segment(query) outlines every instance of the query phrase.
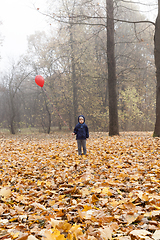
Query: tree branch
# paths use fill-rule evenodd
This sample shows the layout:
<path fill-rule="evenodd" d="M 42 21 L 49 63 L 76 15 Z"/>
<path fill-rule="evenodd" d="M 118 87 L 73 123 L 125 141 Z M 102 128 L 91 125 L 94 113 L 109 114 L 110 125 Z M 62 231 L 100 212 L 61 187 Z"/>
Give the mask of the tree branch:
<path fill-rule="evenodd" d="M 45 13 L 40 12 L 41 14 L 51 18 L 57 21 L 58 22 L 62 22 L 68 24 L 74 24 L 72 25 L 78 24 L 85 25 L 98 26 L 102 26 L 106 27 L 106 24 L 100 23 L 95 23 L 81 22 L 86 20 L 89 19 L 106 19 L 106 17 L 94 17 L 85 15 L 81 15 L 69 17 L 69 21 L 68 19 L 67 21 L 67 17 L 63 19 L 66 19 L 66 20 L 61 19 L 61 16 L 52 16 Z M 155 23 L 151 21 L 147 20 L 133 21 L 126 20 L 120 19 L 116 19 L 114 18 L 113 20 L 118 22 L 122 22 L 136 24 L 143 23 L 147 23 L 151 24 L 155 26 Z M 73 21 L 73 19 L 78 19 L 78 22 Z M 70 20 L 71 18 L 72 20 L 72 21 Z M 82 19 L 79 19 L 80 18 Z"/>
<path fill-rule="evenodd" d="M 126 20 L 120 19 L 113 19 L 118 22 L 132 23 L 134 24 L 139 23 L 149 23 L 155 26 L 155 23 L 151 21 L 147 20 L 133 21 Z"/>

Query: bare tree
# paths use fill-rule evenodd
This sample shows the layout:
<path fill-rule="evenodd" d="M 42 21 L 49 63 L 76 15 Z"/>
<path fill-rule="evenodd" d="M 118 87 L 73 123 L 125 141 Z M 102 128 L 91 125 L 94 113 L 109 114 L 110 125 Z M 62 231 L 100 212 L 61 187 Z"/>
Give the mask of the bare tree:
<path fill-rule="evenodd" d="M 12 64 L 10 72 L 7 73 L 3 75 L 2 79 L 3 81 L 3 85 L 5 89 L 5 92 L 6 104 L 7 102 L 5 110 L 7 117 L 8 127 L 11 133 L 14 134 L 16 133 L 16 130 L 18 126 L 18 122 L 20 121 L 19 116 L 20 116 L 20 112 L 21 100 L 20 101 L 21 96 L 20 91 L 21 93 L 21 86 L 23 82 L 27 79 L 30 74 L 30 71 L 29 73 L 24 70 L 21 64 L 21 59 L 20 61 L 15 64 L 15 63 Z"/>
<path fill-rule="evenodd" d="M 78 97 L 77 99 L 78 91 L 78 81 L 76 75 L 76 70 L 75 53 L 75 46 L 76 48 L 74 41 L 74 27 L 71 23 L 69 27 L 70 35 L 70 40 L 71 56 L 71 63 L 72 75 L 72 79 L 73 95 L 73 108 L 74 120 L 74 124 L 75 126 L 77 122 L 78 108 Z"/>
<path fill-rule="evenodd" d="M 118 117 L 117 100 L 117 90 L 116 85 L 117 81 L 116 76 L 116 67 L 115 56 L 114 52 L 115 52 L 114 32 L 114 13 L 113 0 L 106 0 L 107 14 L 107 50 L 108 70 L 108 78 L 109 98 L 109 135 L 111 136 L 120 134 L 119 133 Z"/>
<path fill-rule="evenodd" d="M 155 28 L 154 45 L 154 47 L 155 62 L 156 70 L 157 86 L 156 89 L 156 120 L 154 132 L 154 136 L 156 137 L 160 137 L 160 0 L 158 0 L 158 14 L 156 19 Z"/>
<path fill-rule="evenodd" d="M 115 112 L 117 112 L 117 106 L 118 105 L 112 102 L 117 102 L 116 96 L 117 94 L 117 86 L 115 85 L 117 81 L 115 72 L 113 75 L 113 73 L 116 68 L 115 59 L 112 61 L 114 54 L 114 50 L 115 44 L 111 45 L 114 43 L 114 34 L 117 29 L 117 23 L 114 28 L 114 24 L 117 22 L 132 23 L 133 29 L 135 28 L 135 35 L 138 40 L 137 27 L 135 27 L 135 23 L 151 23 L 153 22 L 143 20 L 137 21 L 133 21 L 130 16 L 126 18 L 121 19 L 122 16 L 117 16 L 117 11 L 115 17 L 112 12 L 107 11 L 109 6 L 111 10 L 111 3 L 114 4 L 113 10 L 121 1 L 106 1 L 106 9 L 104 6 L 104 1 L 103 3 L 103 7 L 98 5 L 98 2 L 96 6 L 96 1 L 83 1 L 83 5 L 80 6 L 80 2 L 74 1 L 67 2 L 63 1 L 65 5 L 66 9 L 61 9 L 61 13 L 60 11 L 59 14 L 54 13 L 51 17 L 55 16 L 54 17 L 54 21 L 55 20 L 62 23 L 67 23 L 68 26 L 72 26 L 79 25 L 86 25 L 86 29 L 88 30 L 92 28 L 94 36 L 96 32 L 94 27 L 99 27 L 103 28 L 103 34 L 105 28 L 107 33 L 108 32 L 107 36 L 108 40 L 106 42 L 106 38 L 103 39 L 105 43 L 105 47 L 109 44 L 109 48 L 106 52 L 106 48 L 103 47 L 105 50 L 105 55 L 103 51 L 103 56 L 106 55 L 108 56 L 106 63 L 107 64 L 103 64 L 106 70 L 103 79 L 108 79 L 108 89 L 109 87 L 109 78 L 112 86 L 113 92 L 109 96 L 109 105 L 113 104 L 114 106 L 110 108 L 110 116 L 112 115 L 113 118 L 110 122 L 109 131 L 111 136 L 113 131 L 114 131 L 113 135 L 118 134 L 118 130 L 112 130 L 117 126 L 118 118 L 118 114 L 116 113 L 117 117 L 115 117 Z M 77 41 L 75 45 L 75 36 L 71 35 L 68 30 L 68 44 L 70 40 L 70 50 L 74 48 L 74 54 L 72 56 L 71 51 L 66 52 L 66 56 L 70 55 L 70 59 L 68 62 L 70 66 L 67 70 L 68 72 L 66 75 L 70 73 L 70 80 L 71 78 L 77 87 L 77 84 L 76 80 L 82 79 L 78 71 L 80 64 L 78 64 L 77 45 Z M 86 78 L 93 77 L 98 79 L 98 74 L 97 76 L 94 72 L 93 75 L 86 74 Z M 104 92 L 107 93 L 107 91 L 102 90 L 102 94 L 103 102 L 106 103 L 106 96 L 104 99 Z M 78 11 L 71 11 L 73 8 L 72 4 L 77 7 Z M 76 88 L 72 88 L 76 97 L 77 90 L 74 91 Z M 81 95 L 80 91 L 78 87 L 78 98 Z M 89 9 L 88 14 L 86 14 L 85 7 Z M 100 8 L 104 10 L 100 14 L 99 10 Z M 83 88 L 84 83 L 78 86 L 79 87 Z M 111 60 L 113 64 L 112 63 L 111 72 L 109 69 L 111 65 Z M 107 82 L 106 84 L 102 84 L 102 86 L 107 87 Z M 132 2 L 130 1 L 122 1 L 125 3 Z M 73 98 L 70 98 L 70 100 L 75 99 L 73 94 Z M 123 6 L 124 9 L 128 9 L 127 7 Z M 83 100 L 80 107 L 81 107 L 84 102 Z M 129 62 L 126 61 L 127 67 Z M 70 67 L 72 62 L 73 67 Z M 124 33 L 124 40 L 125 38 L 125 31 Z M 65 46 L 67 42 L 64 41 Z M 82 70 L 84 73 L 84 66 Z M 99 80 L 101 76 L 99 73 Z M 114 113 L 114 108 L 116 108 L 116 110 Z M 99 4 L 102 4 L 101 0 Z M 107 12 L 111 13 L 107 15 Z M 109 15 L 112 13 L 112 17 Z M 112 22 L 111 24 L 111 20 L 115 20 Z M 96 51 L 98 49 L 96 45 Z M 106 66 L 108 63 L 108 69 Z M 120 85 L 120 79 L 118 79 Z M 133 42 L 133 47 L 135 47 L 134 44 Z M 110 31 L 112 27 L 112 32 Z M 125 70 L 121 68 L 122 71 Z M 93 116 L 95 117 L 97 113 Z M 95 119 L 96 123 L 98 121 Z M 110 132 L 110 127 L 112 129 Z M 109 39 L 112 38 L 112 41 Z M 73 102 L 77 102 L 75 101 L 73 100 Z M 130 9 L 133 10 L 133 8 Z M 84 38 L 83 41 L 84 44 Z M 75 49 L 76 45 L 76 51 Z M 90 87 L 88 83 L 89 88 Z M 77 108 L 74 109 L 77 110 Z M 120 8 L 115 8 L 118 9 Z M 108 21 L 107 19 L 108 16 Z M 112 26 L 113 23 L 113 28 Z M 96 65 L 96 60 L 95 63 Z M 86 97 L 85 100 L 86 102 Z M 87 107 L 86 110 L 87 112 Z"/>
<path fill-rule="evenodd" d="M 115 46 L 114 41 L 114 11 L 113 0 L 111 1 L 106 0 L 106 13 L 107 17 L 100 16 L 98 12 L 94 11 L 94 1 L 83 1 L 83 4 L 78 3 L 77 1 L 73 1 L 73 9 L 76 5 L 79 11 L 71 11 L 68 5 L 66 13 L 55 14 L 51 16 L 55 20 L 62 23 L 66 23 L 71 26 L 76 25 L 97 26 L 103 26 L 107 31 L 107 39 L 106 39 L 108 62 L 108 81 L 109 103 L 109 135 L 115 135 L 119 134 L 118 117 L 117 101 L 116 82 L 116 69 L 114 51 Z M 72 69 L 73 91 L 73 96 L 74 114 L 74 118 L 76 118 L 78 105 L 77 98 L 77 84 L 75 70 L 75 62 L 73 52 L 74 54 L 73 47 L 73 32 L 69 32 L 71 33 L 70 37 L 72 53 L 71 57 L 72 61 Z M 91 15 L 87 14 L 87 6 L 91 11 Z M 95 22 L 95 20 L 99 20 L 99 22 Z M 106 24 L 106 17 L 108 22 Z M 77 13 L 80 12 L 80 14 Z M 85 9 L 86 6 L 86 11 Z M 70 17 L 71 14 L 71 19 Z"/>

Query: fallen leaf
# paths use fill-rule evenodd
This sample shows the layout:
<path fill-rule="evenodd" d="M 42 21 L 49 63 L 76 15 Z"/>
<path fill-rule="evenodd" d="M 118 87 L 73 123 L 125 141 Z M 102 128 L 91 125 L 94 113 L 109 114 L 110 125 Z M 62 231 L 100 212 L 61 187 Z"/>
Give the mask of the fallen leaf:
<path fill-rule="evenodd" d="M 159 240 L 160 238 L 160 230 L 156 230 L 152 236 L 153 239 L 155 240 Z"/>
<path fill-rule="evenodd" d="M 144 230 L 134 230 L 129 233 L 131 234 L 129 235 L 138 237 L 151 236 L 152 235 L 151 232 Z"/>
<path fill-rule="evenodd" d="M 0 191 L 0 196 L 2 196 L 6 198 L 10 197 L 11 195 L 11 190 L 8 188 L 2 188 Z"/>
<path fill-rule="evenodd" d="M 105 228 L 101 228 L 98 230 L 102 239 L 104 240 L 108 240 L 112 239 L 112 234 L 113 230 L 109 227 L 103 227 Z"/>

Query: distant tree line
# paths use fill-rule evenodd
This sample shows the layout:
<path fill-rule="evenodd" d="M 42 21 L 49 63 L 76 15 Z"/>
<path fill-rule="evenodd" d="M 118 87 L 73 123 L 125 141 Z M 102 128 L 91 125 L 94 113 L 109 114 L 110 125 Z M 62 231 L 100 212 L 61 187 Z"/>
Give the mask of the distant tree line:
<path fill-rule="evenodd" d="M 61 5 L 61 10 L 53 15 L 53 21 L 57 21 L 56 28 L 55 27 L 48 33 L 43 32 L 38 32 L 28 37 L 28 49 L 26 54 L 20 57 L 20 59 L 6 68 L 6 71 L 1 73 L 0 80 L 0 127 L 9 129 L 13 135 L 17 130 L 23 128 L 38 129 L 43 132 L 48 133 L 56 128 L 61 129 L 72 129 L 77 122 L 77 115 L 84 114 L 88 125 L 91 131 L 109 131 L 109 90 L 108 81 L 109 73 L 108 58 L 109 40 L 107 37 L 108 31 L 107 27 L 108 21 L 107 9 L 102 5 L 103 1 L 84 1 L 80 4 L 81 1 L 70 1 L 70 5 Z M 153 131 L 155 122 L 156 94 L 156 80 L 154 60 L 154 26 L 146 22 L 137 25 L 129 23 L 129 20 L 137 21 L 140 19 L 145 21 L 146 17 L 135 8 L 134 4 L 126 5 L 125 1 L 115 1 L 113 5 L 114 9 L 114 14 L 116 19 L 127 19 L 128 23 L 122 21 L 114 20 L 114 53 L 116 68 L 115 76 L 118 113 L 119 131 Z M 42 75 L 45 80 L 44 88 L 37 86 L 34 80 L 36 75 Z M 64 121 L 68 126 L 64 125 Z"/>

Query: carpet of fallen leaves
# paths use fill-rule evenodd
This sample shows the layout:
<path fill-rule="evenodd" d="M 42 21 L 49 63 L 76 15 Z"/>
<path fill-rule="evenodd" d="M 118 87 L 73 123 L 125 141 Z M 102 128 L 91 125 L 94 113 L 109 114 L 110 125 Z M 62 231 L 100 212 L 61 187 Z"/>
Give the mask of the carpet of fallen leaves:
<path fill-rule="evenodd" d="M 119 240 L 152 240 L 156 240 L 160 239 L 160 138 L 153 138 L 151 132 L 121 133 L 120 136 L 109 137 L 107 133 L 91 133 L 87 143 L 88 155 L 78 160 L 77 151 L 77 145 L 75 139 L 71 134 L 35 135 L 24 136 L 20 135 L 12 136 L 0 136 L 1 147 L 0 150 L 0 240 L 7 239 L 14 240 L 84 240 L 88 239 L 93 240 L 108 240 L 112 239 Z"/>

